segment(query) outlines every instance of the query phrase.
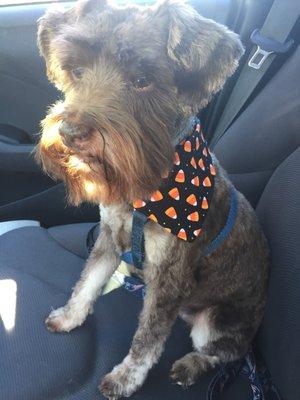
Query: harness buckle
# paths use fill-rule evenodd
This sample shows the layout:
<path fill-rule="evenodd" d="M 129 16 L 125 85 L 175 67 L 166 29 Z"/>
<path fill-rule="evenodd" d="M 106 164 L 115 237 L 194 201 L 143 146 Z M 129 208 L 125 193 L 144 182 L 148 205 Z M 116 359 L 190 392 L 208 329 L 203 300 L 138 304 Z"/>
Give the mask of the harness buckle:
<path fill-rule="evenodd" d="M 291 47 L 294 43 L 293 38 L 284 43 L 280 43 L 280 42 L 274 39 L 267 37 L 263 36 L 257 28 L 251 34 L 250 38 L 253 44 L 257 45 L 256 51 L 248 62 L 248 66 L 255 69 L 259 70 L 265 61 L 271 54 L 275 53 L 282 54 L 287 52 Z"/>

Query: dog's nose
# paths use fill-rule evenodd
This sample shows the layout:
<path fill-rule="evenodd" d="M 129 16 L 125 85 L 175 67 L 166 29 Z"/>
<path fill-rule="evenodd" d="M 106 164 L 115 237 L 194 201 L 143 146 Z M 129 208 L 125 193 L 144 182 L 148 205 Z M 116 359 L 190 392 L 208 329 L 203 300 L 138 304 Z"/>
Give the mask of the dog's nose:
<path fill-rule="evenodd" d="M 62 121 L 59 128 L 59 134 L 60 134 L 62 138 L 64 143 L 68 146 L 73 144 L 78 141 L 85 140 L 88 138 L 90 130 L 86 127 L 81 125 L 81 126 L 68 123 L 67 121 Z"/>

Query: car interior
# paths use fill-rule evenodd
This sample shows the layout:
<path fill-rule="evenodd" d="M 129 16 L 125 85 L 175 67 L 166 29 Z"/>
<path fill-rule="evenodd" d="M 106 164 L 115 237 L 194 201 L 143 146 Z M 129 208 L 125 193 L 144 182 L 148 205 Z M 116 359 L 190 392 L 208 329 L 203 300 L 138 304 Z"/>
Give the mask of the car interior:
<path fill-rule="evenodd" d="M 126 355 L 136 328 L 142 301 L 120 287 L 100 297 L 95 304 L 94 311 L 82 326 L 67 334 L 54 334 L 46 330 L 44 322 L 50 310 L 65 304 L 88 256 L 87 239 L 91 230 L 99 220 L 99 208 L 88 203 L 74 208 L 67 204 L 64 185 L 44 175 L 34 160 L 32 152 L 38 139 L 40 124 L 48 109 L 61 95 L 47 80 L 45 66 L 36 46 L 37 22 L 52 1 L 2 1 L 0 5 L 0 366 L 0 400 L 79 400 L 104 399 L 97 389 L 101 377 L 110 371 Z M 240 35 L 246 51 L 235 74 L 200 116 L 210 146 L 235 185 L 254 207 L 270 247 L 271 257 L 271 271 L 266 312 L 254 344 L 267 366 L 273 383 L 284 400 L 300 400 L 300 131 L 300 40 L 299 5 L 298 0 L 190 0 L 193 7 L 204 16 L 225 24 Z M 161 359 L 151 372 L 144 385 L 132 398 L 143 400 L 193 400 L 216 399 L 207 395 L 207 388 L 216 371 L 207 374 L 187 390 L 171 384 L 168 376 L 172 363 L 192 348 L 186 323 L 177 320 Z M 262 35 L 290 44 L 284 52 L 269 48 L 260 68 L 256 69 L 248 65 L 256 50 L 263 49 L 264 43 L 257 44 L 249 38 L 255 29 L 259 29 Z M 220 398 L 227 400 L 254 399 L 249 383 L 238 375 Z M 74 2 L 60 1 L 60 7 L 70 7 Z M 140 4 L 152 2 L 139 0 Z"/>

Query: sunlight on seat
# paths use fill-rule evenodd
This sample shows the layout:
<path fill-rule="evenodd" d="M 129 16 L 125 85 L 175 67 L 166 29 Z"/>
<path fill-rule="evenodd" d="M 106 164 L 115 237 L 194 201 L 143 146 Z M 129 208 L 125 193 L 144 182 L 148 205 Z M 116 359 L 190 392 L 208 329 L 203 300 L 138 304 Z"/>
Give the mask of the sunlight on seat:
<path fill-rule="evenodd" d="M 2 319 L 4 327 L 7 331 L 11 331 L 15 326 L 16 308 L 17 284 L 15 280 L 9 279 L 0 280 L 0 318 Z"/>

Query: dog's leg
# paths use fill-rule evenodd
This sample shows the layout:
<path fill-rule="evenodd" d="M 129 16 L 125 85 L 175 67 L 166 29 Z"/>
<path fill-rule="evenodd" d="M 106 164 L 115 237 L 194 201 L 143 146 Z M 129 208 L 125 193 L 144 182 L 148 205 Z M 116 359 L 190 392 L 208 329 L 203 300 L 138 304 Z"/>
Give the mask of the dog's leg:
<path fill-rule="evenodd" d="M 165 279 L 162 286 L 160 281 L 163 277 L 147 285 L 147 290 L 143 308 L 140 316 L 138 329 L 134 337 L 130 351 L 121 364 L 117 365 L 112 371 L 103 378 L 99 388 L 103 395 L 109 399 L 117 399 L 124 396 L 128 397 L 142 385 L 149 371 L 158 360 L 163 350 L 166 339 L 168 336 L 174 321 L 178 314 L 180 303 L 178 292 L 172 286 L 167 284 Z"/>
<path fill-rule="evenodd" d="M 196 351 L 187 354 L 173 364 L 170 374 L 170 378 L 176 383 L 185 387 L 193 384 L 201 374 L 215 366 L 215 364 L 219 362 L 219 358 L 217 356 L 205 354 L 203 350 L 208 343 L 216 337 L 216 335 L 211 325 L 209 309 L 194 315 L 192 321 L 191 337 Z"/>
<path fill-rule="evenodd" d="M 111 237 L 109 227 L 104 225 L 101 229 L 100 234 L 97 240 L 81 276 L 74 289 L 71 297 L 65 306 L 51 312 L 46 321 L 46 325 L 49 330 L 57 332 L 65 331 L 68 332 L 76 327 L 81 325 L 85 320 L 87 316 L 92 310 L 93 304 L 100 292 L 102 288 L 107 282 L 120 263 L 120 259 L 115 250 Z"/>
<path fill-rule="evenodd" d="M 224 331 L 217 331 L 214 326 L 214 318 L 220 310 L 214 306 L 214 310 L 210 309 L 205 310 L 195 315 L 193 321 L 191 336 L 195 350 L 175 362 L 172 367 L 170 374 L 170 378 L 176 383 L 185 387 L 194 384 L 199 377 L 206 372 L 212 369 L 219 364 L 235 360 L 243 356 L 247 348 L 247 341 L 240 333 L 238 327 L 235 331 L 233 323 L 232 330 L 224 329 Z"/>

